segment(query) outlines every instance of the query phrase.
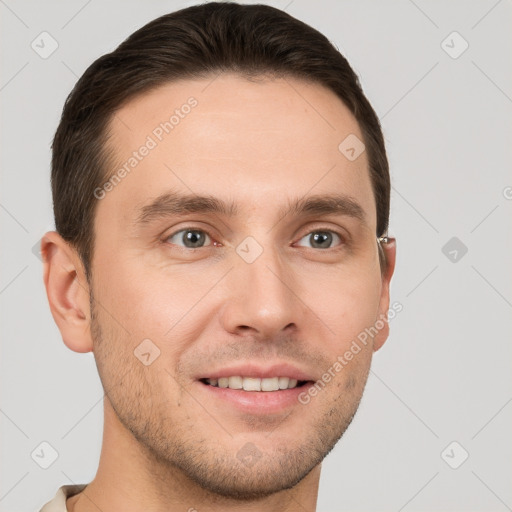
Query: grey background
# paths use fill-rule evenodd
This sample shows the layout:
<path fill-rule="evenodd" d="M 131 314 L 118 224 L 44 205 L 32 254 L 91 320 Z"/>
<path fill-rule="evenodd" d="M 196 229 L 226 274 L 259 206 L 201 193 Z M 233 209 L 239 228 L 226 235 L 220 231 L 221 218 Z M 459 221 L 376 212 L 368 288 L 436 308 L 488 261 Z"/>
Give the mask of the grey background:
<path fill-rule="evenodd" d="M 398 238 L 397 266 L 392 285 L 392 301 L 400 301 L 404 310 L 391 322 L 391 335 L 383 349 L 376 354 L 363 400 L 353 424 L 323 465 L 318 504 L 318 511 L 512 510 L 512 347 L 510 341 L 511 313 L 512 143 L 512 6 L 510 0 L 450 1 L 322 1 L 286 0 L 269 2 L 324 32 L 348 59 L 360 77 L 364 89 L 382 121 L 389 156 L 393 186 L 390 234 Z M 1 240 L 0 283 L 1 374 L 2 384 L 0 420 L 2 430 L 0 507 L 2 511 L 37 510 L 65 483 L 87 483 L 95 476 L 101 444 L 103 395 L 92 354 L 76 354 L 65 347 L 50 314 L 42 281 L 42 265 L 32 249 L 44 232 L 53 227 L 49 181 L 50 145 L 67 94 L 88 65 L 150 19 L 196 2 L 170 1 L 87 1 L 49 2 L 0 0 L 2 61 L 0 82 L 2 162 L 0 206 Z M 45 440 L 59 453 L 49 469 L 42 469 L 30 455 Z M 30 46 L 46 30 L 60 45 L 50 57 L 43 59 Z M 459 52 L 462 42 L 447 35 L 457 30 L 470 46 L 456 59 L 444 51 Z M 460 464 L 465 449 L 470 457 L 457 469 L 448 466 Z M 441 250 L 453 236 L 456 244 Z"/>

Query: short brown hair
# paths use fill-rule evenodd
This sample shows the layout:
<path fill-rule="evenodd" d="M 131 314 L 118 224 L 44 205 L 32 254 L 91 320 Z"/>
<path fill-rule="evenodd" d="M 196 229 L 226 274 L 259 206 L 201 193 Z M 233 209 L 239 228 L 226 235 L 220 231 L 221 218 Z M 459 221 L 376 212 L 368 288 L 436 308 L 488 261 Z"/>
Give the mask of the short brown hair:
<path fill-rule="evenodd" d="M 376 203 L 377 217 L 377 236 L 383 236 L 387 231 L 389 219 L 390 187 L 389 169 L 380 121 L 363 92 L 358 78 L 343 55 L 318 31 L 280 10 L 267 5 L 241 5 L 230 2 L 211 2 L 182 9 L 155 19 L 132 34 L 116 50 L 97 59 L 83 74 L 68 97 L 52 144 L 52 171 L 51 176 L 55 223 L 57 232 L 77 249 L 89 280 L 94 246 L 94 214 L 97 201 L 93 191 L 108 179 L 109 154 L 105 146 L 108 125 L 115 111 L 132 98 L 173 80 L 202 78 L 221 72 L 234 72 L 246 77 L 269 75 L 276 77 L 288 76 L 320 84 L 334 92 L 349 109 L 358 122 L 364 138 L 369 164 L 369 171 Z"/>

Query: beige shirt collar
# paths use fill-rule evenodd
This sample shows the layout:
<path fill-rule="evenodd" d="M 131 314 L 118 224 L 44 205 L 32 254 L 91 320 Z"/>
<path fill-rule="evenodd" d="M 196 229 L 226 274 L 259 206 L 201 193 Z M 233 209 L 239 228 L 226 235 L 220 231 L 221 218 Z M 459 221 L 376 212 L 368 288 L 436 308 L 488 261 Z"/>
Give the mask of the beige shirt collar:
<path fill-rule="evenodd" d="M 40 510 L 40 512 L 67 512 L 66 503 L 67 498 L 71 497 L 77 494 L 83 490 L 88 484 L 78 484 L 76 485 L 64 485 L 59 488 L 56 494 L 53 499 L 44 505 Z"/>

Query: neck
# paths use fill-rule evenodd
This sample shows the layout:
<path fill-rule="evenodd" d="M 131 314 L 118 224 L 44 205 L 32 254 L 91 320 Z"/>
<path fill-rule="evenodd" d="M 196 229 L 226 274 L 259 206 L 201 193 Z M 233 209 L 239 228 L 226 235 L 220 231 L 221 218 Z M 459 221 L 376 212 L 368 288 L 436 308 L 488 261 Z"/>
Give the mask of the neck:
<path fill-rule="evenodd" d="M 109 401 L 105 399 L 104 404 L 105 421 L 102 446 L 98 470 L 94 479 L 82 492 L 68 499 L 66 504 L 68 512 L 97 512 L 97 510 L 123 510 L 123 512 L 137 512 L 142 509 L 153 512 L 165 512 L 182 510 L 192 512 L 201 510 L 231 512 L 249 512 L 265 510 L 267 512 L 288 512 L 300 510 L 302 512 L 315 512 L 318 490 L 321 466 L 317 465 L 307 476 L 291 489 L 287 489 L 268 496 L 249 501 L 223 497 L 204 489 L 192 481 L 177 468 L 172 468 L 164 462 L 159 461 L 126 430 L 111 407 Z"/>

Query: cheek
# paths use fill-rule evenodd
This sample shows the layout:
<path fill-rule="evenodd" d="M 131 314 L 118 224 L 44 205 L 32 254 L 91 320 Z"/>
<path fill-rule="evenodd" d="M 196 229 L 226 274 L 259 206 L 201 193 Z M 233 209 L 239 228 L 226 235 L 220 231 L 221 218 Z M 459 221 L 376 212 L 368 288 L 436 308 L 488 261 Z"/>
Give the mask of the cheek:
<path fill-rule="evenodd" d="M 132 352 L 144 340 L 149 339 L 157 346 L 162 357 L 172 366 L 172 361 L 177 361 L 192 341 L 199 337 L 204 326 L 205 320 L 210 318 L 211 305 L 207 299 L 202 300 L 205 294 L 211 286 L 210 279 L 201 272 L 204 282 L 190 275 L 190 271 L 179 270 L 172 273 L 141 265 L 117 265 L 114 272 L 103 272 L 98 299 L 105 311 L 102 318 L 116 334 L 122 346 Z"/>
<path fill-rule="evenodd" d="M 354 268 L 350 269 L 332 270 L 326 275 L 316 274 L 314 279 L 310 276 L 304 276 L 302 288 L 309 291 L 304 295 L 304 302 L 310 306 L 320 320 L 331 341 L 331 349 L 341 350 L 367 328 L 375 323 L 380 299 L 381 287 L 380 274 L 367 269 L 360 269 Z"/>
<path fill-rule="evenodd" d="M 190 340 L 198 336 L 226 301 L 233 300 L 232 289 L 225 295 L 208 292 L 219 280 L 225 272 L 226 266 L 181 265 L 171 268 L 144 262 L 142 255 L 120 259 L 117 252 L 115 261 L 108 261 L 108 253 L 102 256 L 103 265 L 97 270 L 97 286 L 100 292 L 98 300 L 109 314 L 104 317 L 117 329 L 122 327 L 129 332 L 135 343 L 149 338 L 163 348 L 173 338 L 173 351 L 180 352 Z M 377 265 L 372 266 L 369 257 L 359 264 L 322 265 L 310 264 L 298 266 L 290 262 L 289 284 L 301 301 L 311 309 L 311 315 L 307 318 L 295 318 L 298 328 L 312 336 L 323 336 L 326 353 L 338 352 L 364 329 L 375 322 L 380 296 L 380 273 Z"/>
<path fill-rule="evenodd" d="M 118 327 L 124 327 L 133 337 L 142 339 L 154 336 L 160 338 L 171 328 L 176 321 L 176 317 L 182 309 L 186 299 L 183 288 L 180 284 L 158 279 L 155 275 L 148 275 L 139 268 L 117 264 L 114 270 L 104 272 L 98 275 L 97 287 L 99 291 L 98 300 L 111 317 L 109 322 L 118 323 Z"/>

